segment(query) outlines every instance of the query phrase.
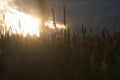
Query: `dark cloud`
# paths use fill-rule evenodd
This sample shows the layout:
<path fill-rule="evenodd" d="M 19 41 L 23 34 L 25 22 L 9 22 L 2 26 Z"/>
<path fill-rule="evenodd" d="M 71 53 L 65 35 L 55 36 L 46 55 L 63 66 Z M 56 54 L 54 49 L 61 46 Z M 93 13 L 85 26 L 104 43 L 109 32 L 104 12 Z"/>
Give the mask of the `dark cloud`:
<path fill-rule="evenodd" d="M 65 1 L 57 0 L 54 2 L 55 6 L 59 6 L 59 8 L 61 4 L 64 3 L 66 4 L 67 8 L 67 13 L 71 20 L 71 22 L 76 24 L 83 23 L 87 23 L 85 24 L 90 23 L 88 24 L 92 23 L 97 24 L 95 23 L 104 24 L 109 24 L 115 26 L 120 26 L 120 22 L 119 24 L 120 18 L 120 9 L 119 11 L 120 4 L 119 6 L 120 0 L 67 0 Z M 120 27 L 118 27 L 116 28 L 120 30 Z"/>

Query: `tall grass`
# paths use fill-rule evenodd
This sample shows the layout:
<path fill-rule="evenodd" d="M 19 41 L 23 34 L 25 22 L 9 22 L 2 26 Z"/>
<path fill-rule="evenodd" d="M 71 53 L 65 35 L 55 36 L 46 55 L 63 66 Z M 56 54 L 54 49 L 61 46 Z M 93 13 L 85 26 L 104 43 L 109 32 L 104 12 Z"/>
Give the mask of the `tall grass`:
<path fill-rule="evenodd" d="M 4 34 L 6 35 L 0 34 L 0 75 L 1 73 L 0 78 L 2 80 L 41 80 L 39 79 L 46 80 L 119 80 L 120 78 L 119 76 L 120 72 L 120 32 L 118 32 L 111 34 L 104 28 L 100 33 L 99 35 L 90 35 L 93 31 L 92 27 L 88 33 L 83 23 L 81 27 L 79 30 L 78 34 L 77 34 L 68 28 L 64 31 L 63 36 L 59 36 L 62 34 L 57 34 L 60 32 L 55 33 L 55 37 L 53 33 L 50 38 L 48 37 L 32 38 L 28 35 L 25 39 L 19 35 L 12 34 L 11 36 L 6 36 L 10 33 Z M 64 17 L 64 25 L 66 25 L 65 15 Z M 99 31 L 98 27 L 96 31 Z"/>

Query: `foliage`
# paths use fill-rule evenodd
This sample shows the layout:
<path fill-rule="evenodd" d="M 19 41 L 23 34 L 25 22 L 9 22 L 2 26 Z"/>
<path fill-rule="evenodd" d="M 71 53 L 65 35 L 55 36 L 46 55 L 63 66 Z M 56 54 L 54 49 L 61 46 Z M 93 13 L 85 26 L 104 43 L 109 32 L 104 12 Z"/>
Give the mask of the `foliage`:
<path fill-rule="evenodd" d="M 42 36 L 39 38 L 27 36 L 28 37 L 24 38 L 19 35 L 13 35 L 9 36 L 9 34 L 2 35 L 1 33 L 0 37 L 0 75 L 1 73 L 0 79 L 3 80 L 41 80 L 39 79 L 46 80 L 119 80 L 120 78 L 119 76 L 120 72 L 120 43 L 120 32 L 118 32 L 111 34 L 106 30 L 105 29 L 98 35 L 91 35 L 91 33 L 87 33 L 85 28 L 82 26 L 81 30 L 76 34 L 76 32 L 71 31 L 70 29 L 64 30 L 62 36 L 59 32 L 51 34 L 51 36 Z"/>

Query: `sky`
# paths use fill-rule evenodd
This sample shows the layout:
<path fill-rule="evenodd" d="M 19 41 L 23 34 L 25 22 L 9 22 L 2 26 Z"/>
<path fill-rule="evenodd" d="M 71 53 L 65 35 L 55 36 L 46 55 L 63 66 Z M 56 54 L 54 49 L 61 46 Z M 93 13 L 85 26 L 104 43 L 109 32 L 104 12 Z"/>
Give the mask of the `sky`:
<path fill-rule="evenodd" d="M 116 28 L 114 29 L 120 30 L 120 9 L 119 9 L 120 7 L 119 2 L 120 4 L 120 0 L 67 0 L 63 2 L 66 4 L 66 5 L 68 13 L 67 13 L 69 16 L 71 22 L 74 22 L 74 24 L 83 24 L 81 23 L 88 24 L 100 24 L 104 25 L 105 24 L 109 25 L 111 29 Z M 59 0 L 57 0 L 53 3 L 57 5 L 59 4 L 60 6 L 63 1 Z"/>
<path fill-rule="evenodd" d="M 14 4 L 19 7 L 19 9 L 23 10 L 24 11 L 29 13 L 30 12 L 36 12 L 33 10 L 39 11 L 37 10 L 36 9 L 36 8 L 40 10 L 41 14 L 46 14 L 47 16 L 51 14 L 51 8 L 54 8 L 55 10 L 57 20 L 62 22 L 62 5 L 64 4 L 66 5 L 67 13 L 67 19 L 68 23 L 77 24 L 75 25 L 79 24 L 78 25 L 83 23 L 84 24 L 100 24 L 104 25 L 105 24 L 109 25 L 111 29 L 116 28 L 114 29 L 120 30 L 120 9 L 119 11 L 120 5 L 119 6 L 120 0 L 14 0 L 15 3 Z"/>

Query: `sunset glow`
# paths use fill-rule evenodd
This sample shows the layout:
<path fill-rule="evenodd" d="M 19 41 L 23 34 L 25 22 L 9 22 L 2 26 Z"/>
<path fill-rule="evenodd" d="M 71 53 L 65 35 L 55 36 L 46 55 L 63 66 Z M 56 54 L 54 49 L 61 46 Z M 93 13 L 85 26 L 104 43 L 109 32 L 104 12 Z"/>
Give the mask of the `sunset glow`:
<path fill-rule="evenodd" d="M 27 14 L 20 12 L 16 12 L 15 14 L 11 14 L 7 13 L 5 17 L 5 23 L 8 29 L 11 25 L 12 29 L 13 34 L 14 33 L 18 33 L 21 34 L 25 36 L 29 35 L 28 34 L 32 36 L 33 35 L 39 36 L 39 31 L 40 27 L 39 29 L 41 23 L 39 22 L 41 21 Z"/>
<path fill-rule="evenodd" d="M 7 0 L 0 0 L 0 8 L 1 12 L 0 17 L 0 25 L 3 25 L 1 26 L 0 27 L 4 28 L 3 29 L 1 29 L 5 31 L 2 31 L 4 34 L 6 29 L 7 32 L 10 28 L 12 33 L 13 34 L 17 34 L 15 33 L 25 36 L 29 35 L 34 36 L 32 35 L 40 36 L 40 26 L 41 22 L 40 19 L 38 19 L 32 16 L 21 11 L 18 11 L 18 10 L 14 8 L 9 5 Z M 11 0 L 11 2 L 12 4 L 12 0 Z"/>
<path fill-rule="evenodd" d="M 55 27 L 52 20 L 48 20 L 50 21 L 46 22 L 46 24 L 45 24 L 48 28 L 53 29 L 55 29 Z M 65 26 L 63 24 L 59 24 L 57 23 L 55 24 L 57 29 L 65 29 Z"/>
<path fill-rule="evenodd" d="M 2 33 L 5 34 L 7 31 L 8 33 L 10 29 L 11 33 L 12 34 L 16 34 L 23 35 L 25 37 L 28 35 L 32 36 L 34 35 L 38 37 L 40 36 L 41 26 L 42 22 L 41 24 L 41 19 L 36 17 L 24 12 L 19 10 L 15 7 L 13 7 L 8 3 L 12 3 L 13 0 L 0 0 L 0 12 L 1 10 L 0 19 L 0 30 L 1 28 L 0 32 L 2 29 Z M 45 22 L 45 26 L 51 29 L 55 29 L 55 27 L 52 20 L 49 20 Z M 61 24 L 56 23 L 56 28 L 59 29 L 65 29 L 65 26 Z"/>

